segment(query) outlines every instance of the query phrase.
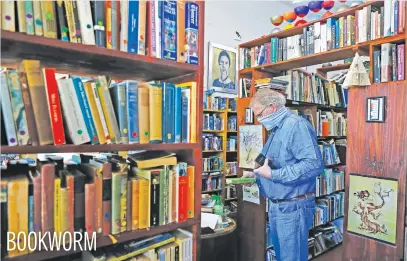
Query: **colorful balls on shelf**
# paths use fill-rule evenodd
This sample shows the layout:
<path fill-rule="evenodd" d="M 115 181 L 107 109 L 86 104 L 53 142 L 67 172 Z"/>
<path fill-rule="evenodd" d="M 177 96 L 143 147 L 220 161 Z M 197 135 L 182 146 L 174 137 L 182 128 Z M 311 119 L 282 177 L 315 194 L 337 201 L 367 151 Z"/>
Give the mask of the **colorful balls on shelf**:
<path fill-rule="evenodd" d="M 337 12 L 341 12 L 346 10 L 349 9 L 349 6 L 345 5 L 340 6 L 337 10 Z"/>
<path fill-rule="evenodd" d="M 299 20 L 295 23 L 295 27 L 300 26 L 307 23 L 307 21 L 303 19 Z"/>
<path fill-rule="evenodd" d="M 283 23 L 284 20 L 283 16 L 274 16 L 270 18 L 271 23 L 276 26 L 282 25 L 280 24 Z"/>
<path fill-rule="evenodd" d="M 290 23 L 291 23 L 296 20 L 297 16 L 295 12 L 294 11 L 290 11 L 283 14 L 283 16 L 284 20 Z"/>
<path fill-rule="evenodd" d="M 303 6 L 298 6 L 294 8 L 294 11 L 298 17 L 302 17 L 301 18 L 307 15 L 309 11 L 309 10 L 308 6 L 302 5 Z"/>
<path fill-rule="evenodd" d="M 292 24 L 287 24 L 284 28 L 284 30 L 287 30 L 292 28 L 295 26 Z"/>
<path fill-rule="evenodd" d="M 321 17 L 324 18 L 331 16 L 333 13 L 329 11 L 328 11 Z"/>
<path fill-rule="evenodd" d="M 315 13 L 320 11 L 321 10 L 323 1 L 312 1 L 308 3 L 308 6 L 311 11 L 315 12 Z"/>
<path fill-rule="evenodd" d="M 332 9 L 335 3 L 335 1 L 325 1 L 321 4 L 322 8 L 325 8 L 323 9 L 328 10 Z"/>

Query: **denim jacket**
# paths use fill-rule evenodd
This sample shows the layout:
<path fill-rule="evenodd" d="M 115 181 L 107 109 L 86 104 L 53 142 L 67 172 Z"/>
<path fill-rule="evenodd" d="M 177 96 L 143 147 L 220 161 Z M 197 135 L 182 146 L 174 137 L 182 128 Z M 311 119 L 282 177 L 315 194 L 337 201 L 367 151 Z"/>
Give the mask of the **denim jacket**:
<path fill-rule="evenodd" d="M 317 138 L 315 130 L 307 120 L 288 111 L 284 117 L 282 117 L 278 125 L 273 129 L 274 135 L 271 134 L 263 148 L 262 152 L 269 160 L 269 165 L 272 169 L 271 174 L 271 179 L 265 178 L 256 173 L 256 182 L 262 195 L 270 199 L 287 199 L 303 195 L 310 192 L 315 192 L 316 181 L 316 177 L 322 174 L 324 166 L 320 150 L 317 143 Z"/>

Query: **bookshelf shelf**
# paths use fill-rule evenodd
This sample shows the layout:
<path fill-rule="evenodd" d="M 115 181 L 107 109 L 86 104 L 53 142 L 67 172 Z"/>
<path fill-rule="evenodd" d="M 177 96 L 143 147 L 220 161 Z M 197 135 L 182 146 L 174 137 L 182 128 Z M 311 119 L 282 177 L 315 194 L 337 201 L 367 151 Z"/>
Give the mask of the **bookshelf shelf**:
<path fill-rule="evenodd" d="M 314 103 L 304 102 L 300 101 L 286 100 L 286 104 L 290 106 L 317 106 L 318 109 L 325 110 L 332 110 L 345 111 L 348 109 L 345 107 L 339 107 L 326 105 Z"/>
<path fill-rule="evenodd" d="M 346 136 L 318 136 L 319 141 L 320 140 L 327 139 L 346 139 Z"/>
<path fill-rule="evenodd" d="M 213 193 L 221 192 L 223 190 L 221 189 L 214 189 L 216 190 L 202 191 L 202 194 L 206 194 Z"/>
<path fill-rule="evenodd" d="M 175 230 L 179 228 L 187 228 L 200 223 L 200 219 L 189 219 L 184 222 L 178 223 L 174 223 L 166 225 L 155 227 L 148 229 L 126 232 L 112 236 L 117 240 L 117 244 L 118 243 L 139 239 L 145 237 L 149 237 L 168 232 Z M 6 257 L 3 261 L 36 261 L 49 259 L 56 258 L 73 254 L 81 251 L 78 245 L 75 250 L 69 251 L 64 251 L 62 247 L 60 251 L 34 252 L 26 255 L 10 258 Z M 113 243 L 111 238 L 107 236 L 101 236 L 96 239 L 96 244 L 97 248 L 112 245 Z"/>
<path fill-rule="evenodd" d="M 42 65 L 50 67 L 57 68 L 59 73 L 72 73 L 88 75 L 113 75 L 118 78 L 140 80 L 144 81 L 169 79 L 192 73 L 198 72 L 198 66 L 170 61 L 147 56 L 134 54 L 100 47 L 73 43 L 65 41 L 32 35 L 28 35 L 21 33 L 1 30 L 1 46 L 2 62 L 3 66 L 15 67 L 23 59 L 34 59 L 41 60 Z"/>
<path fill-rule="evenodd" d="M 220 110 L 214 110 L 208 109 L 204 109 L 203 112 L 214 113 L 223 113 L 226 111 Z"/>
<path fill-rule="evenodd" d="M 171 151 L 182 150 L 192 150 L 197 149 L 201 146 L 197 143 L 189 143 L 167 144 L 149 144 L 114 144 L 92 145 L 88 144 L 80 145 L 75 145 L 71 144 L 61 145 L 27 146 L 1 146 L 1 152 L 4 154 L 15 154 L 38 153 L 68 153 L 73 152 L 77 153 L 86 152 L 98 152 L 121 151 L 144 150 L 167 150 Z"/>
<path fill-rule="evenodd" d="M 203 171 L 201 172 L 203 173 L 207 173 L 218 172 L 223 171 L 223 169 L 219 169 L 217 170 Z"/>
<path fill-rule="evenodd" d="M 340 216 L 338 217 L 328 221 L 327 222 L 316 226 L 310 229 L 311 230 L 313 230 L 320 227 L 328 225 L 329 223 L 341 218 L 344 218 L 344 216 Z"/>
<path fill-rule="evenodd" d="M 317 196 L 316 199 L 318 199 L 326 197 L 331 195 L 334 194 L 345 191 L 344 189 L 340 189 L 342 190 L 338 190 L 328 194 Z"/>

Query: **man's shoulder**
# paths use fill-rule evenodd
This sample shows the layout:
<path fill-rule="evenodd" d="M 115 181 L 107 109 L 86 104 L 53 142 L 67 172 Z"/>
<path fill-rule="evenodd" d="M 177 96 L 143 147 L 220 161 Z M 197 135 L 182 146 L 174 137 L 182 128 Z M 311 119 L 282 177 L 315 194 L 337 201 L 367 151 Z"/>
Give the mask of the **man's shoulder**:
<path fill-rule="evenodd" d="M 304 124 L 308 125 L 309 122 L 304 118 L 300 116 L 293 113 L 291 113 L 287 118 L 283 125 L 284 128 L 291 128 L 295 126 L 296 125 Z"/>

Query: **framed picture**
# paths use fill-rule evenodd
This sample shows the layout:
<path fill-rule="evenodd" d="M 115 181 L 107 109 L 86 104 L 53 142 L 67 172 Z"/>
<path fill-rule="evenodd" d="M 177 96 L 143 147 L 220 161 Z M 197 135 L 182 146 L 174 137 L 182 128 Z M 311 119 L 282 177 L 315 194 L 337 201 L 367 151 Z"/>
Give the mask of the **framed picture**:
<path fill-rule="evenodd" d="M 208 77 L 208 89 L 212 89 L 218 92 L 229 93 L 237 95 L 238 91 L 237 54 L 237 50 L 232 48 L 217 44 L 209 42 Z"/>
<path fill-rule="evenodd" d="M 255 169 L 255 160 L 257 156 L 261 153 L 263 146 L 263 134 L 262 125 L 245 125 L 247 126 L 241 125 L 243 126 L 239 126 L 239 168 Z"/>
<path fill-rule="evenodd" d="M 386 98 L 385 96 L 381 96 L 379 97 L 373 97 L 367 98 L 366 117 L 366 122 L 381 122 L 381 123 L 385 122 L 385 106 Z"/>
<path fill-rule="evenodd" d="M 348 219 L 348 232 L 371 238 L 390 244 L 395 245 L 396 241 L 397 217 L 397 209 L 398 181 L 395 179 L 382 178 L 350 173 L 349 192 Z"/>

